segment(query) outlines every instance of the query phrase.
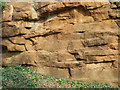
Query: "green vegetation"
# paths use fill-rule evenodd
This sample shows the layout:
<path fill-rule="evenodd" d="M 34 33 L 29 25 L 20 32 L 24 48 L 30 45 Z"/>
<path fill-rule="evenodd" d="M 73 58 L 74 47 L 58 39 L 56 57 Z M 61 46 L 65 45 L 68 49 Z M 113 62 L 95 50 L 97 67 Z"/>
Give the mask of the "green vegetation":
<path fill-rule="evenodd" d="M 6 3 L 10 3 L 8 2 L 1 2 L 0 0 L 0 9 L 1 7 L 3 11 L 4 8 Z"/>
<path fill-rule="evenodd" d="M 70 79 L 62 79 L 64 78 L 57 79 L 57 78 L 45 75 L 43 75 L 39 74 L 34 71 L 30 69 L 30 67 L 23 66 L 19 65 L 20 66 L 10 67 L 2 67 L 2 87 L 5 88 L 13 88 L 11 87 L 18 88 L 114 88 L 111 86 L 106 84 L 106 85 L 99 84 L 95 83 L 91 83 L 87 84 L 83 82 L 74 81 Z"/>

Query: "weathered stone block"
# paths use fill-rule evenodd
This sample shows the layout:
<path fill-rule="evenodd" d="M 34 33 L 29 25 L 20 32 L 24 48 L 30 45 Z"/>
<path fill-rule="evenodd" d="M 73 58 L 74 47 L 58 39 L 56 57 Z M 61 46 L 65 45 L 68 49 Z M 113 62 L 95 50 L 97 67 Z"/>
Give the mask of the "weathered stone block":
<path fill-rule="evenodd" d="M 25 49 L 24 45 L 19 45 L 11 43 L 10 41 L 6 39 L 7 40 L 3 40 L 2 45 L 6 46 L 8 51 L 25 51 Z"/>
<path fill-rule="evenodd" d="M 103 36 L 105 37 L 94 38 L 88 39 L 83 42 L 85 46 L 91 47 L 95 46 L 106 45 L 111 42 L 111 38 L 113 37 Z"/>

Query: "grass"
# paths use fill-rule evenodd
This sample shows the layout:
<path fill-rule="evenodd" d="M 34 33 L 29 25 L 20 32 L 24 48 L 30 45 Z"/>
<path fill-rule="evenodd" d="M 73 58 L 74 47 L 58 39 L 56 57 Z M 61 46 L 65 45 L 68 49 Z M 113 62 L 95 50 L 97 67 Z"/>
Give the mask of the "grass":
<path fill-rule="evenodd" d="M 30 69 L 31 68 L 27 66 L 27 67 L 19 65 L 20 66 L 10 67 L 2 67 L 2 87 L 5 88 L 14 88 L 12 87 L 17 88 L 115 88 L 107 84 L 105 85 L 100 84 L 96 83 L 91 83 L 87 84 L 83 82 L 74 81 L 70 79 L 66 79 L 62 78 L 57 79 L 57 78 L 45 75 L 43 75 L 39 74 L 34 71 Z"/>

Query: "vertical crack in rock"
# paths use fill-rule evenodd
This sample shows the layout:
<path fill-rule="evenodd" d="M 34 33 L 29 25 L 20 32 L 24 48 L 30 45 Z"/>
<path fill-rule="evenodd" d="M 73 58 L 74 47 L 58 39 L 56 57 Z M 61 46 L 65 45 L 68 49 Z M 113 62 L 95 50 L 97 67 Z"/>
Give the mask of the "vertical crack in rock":
<path fill-rule="evenodd" d="M 74 57 L 75 57 L 77 61 L 80 61 L 80 58 L 78 53 L 74 53 Z"/>
<path fill-rule="evenodd" d="M 28 40 L 32 42 L 32 45 L 35 45 L 35 42 L 30 38 L 25 39 Z"/>
<path fill-rule="evenodd" d="M 69 78 L 71 78 L 72 77 L 71 70 L 68 66 L 68 68 Z"/>
<path fill-rule="evenodd" d="M 24 43 L 25 51 L 28 51 L 26 45 Z"/>
<path fill-rule="evenodd" d="M 34 61 L 35 64 L 38 64 L 36 63 L 38 62 Z"/>

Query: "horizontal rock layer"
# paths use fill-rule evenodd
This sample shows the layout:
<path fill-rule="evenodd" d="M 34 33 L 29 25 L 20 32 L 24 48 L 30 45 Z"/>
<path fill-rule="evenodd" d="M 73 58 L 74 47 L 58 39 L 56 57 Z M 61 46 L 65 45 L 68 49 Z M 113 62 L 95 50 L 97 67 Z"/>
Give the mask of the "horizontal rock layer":
<path fill-rule="evenodd" d="M 63 2 L 34 2 L 36 3 L 28 2 L 12 2 L 6 4 L 5 9 L 3 12 L 2 25 L 3 29 L 2 30 L 2 34 L 3 60 L 3 66 L 7 66 L 23 64 L 29 65 L 33 66 L 36 71 L 42 74 L 45 74 L 57 77 L 72 78 L 70 79 L 76 80 L 92 82 L 107 83 L 113 85 L 118 85 L 118 76 L 117 72 L 118 66 L 118 58 L 119 56 L 118 47 L 120 20 L 119 22 L 120 14 L 119 3 L 97 2 L 88 2 L 90 3 L 84 2 L 75 2 L 71 3 Z"/>

